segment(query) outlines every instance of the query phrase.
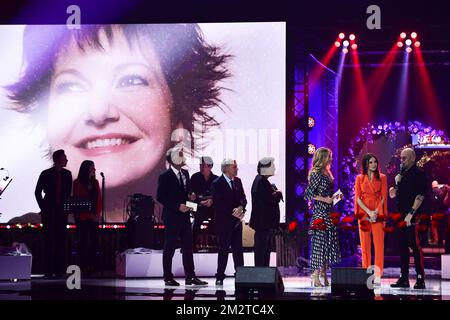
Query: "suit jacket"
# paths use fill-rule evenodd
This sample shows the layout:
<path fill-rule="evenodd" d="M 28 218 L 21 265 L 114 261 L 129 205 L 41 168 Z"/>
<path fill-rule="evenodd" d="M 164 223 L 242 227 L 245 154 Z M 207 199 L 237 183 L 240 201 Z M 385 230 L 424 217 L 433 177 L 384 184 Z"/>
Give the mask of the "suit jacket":
<path fill-rule="evenodd" d="M 181 169 L 182 174 L 186 177 L 186 190 L 184 190 L 180 184 L 179 179 L 175 174 L 171 168 L 170 168 L 159 175 L 158 181 L 157 194 L 157 199 L 163 206 L 162 218 L 165 224 L 170 218 L 189 219 L 189 212 L 183 213 L 179 209 L 180 204 L 185 204 L 188 199 L 188 195 L 191 191 L 189 174 L 187 170 Z"/>
<path fill-rule="evenodd" d="M 239 219 L 233 216 L 232 217 L 233 209 L 241 206 L 245 209 L 247 202 L 246 196 L 240 178 L 234 177 L 235 190 L 234 193 L 223 175 L 213 181 L 212 186 L 212 190 L 214 206 L 216 229 L 218 232 L 229 227 L 234 227 L 239 220 Z"/>
<path fill-rule="evenodd" d="M 254 180 L 251 190 L 252 198 L 252 208 L 250 222 L 250 227 L 256 230 L 257 229 L 266 230 L 275 228 L 278 226 L 280 217 L 279 202 L 281 199 L 281 194 L 277 193 L 273 195 L 275 191 L 267 178 L 261 175 L 257 175 Z"/>
<path fill-rule="evenodd" d="M 70 197 L 72 190 L 72 176 L 70 171 L 66 169 L 62 168 L 61 170 L 60 191 L 60 201 L 57 201 L 57 177 L 58 173 L 55 167 L 52 167 L 40 173 L 40 175 L 35 189 L 35 196 L 39 206 L 41 210 L 41 212 L 45 213 L 50 211 L 53 209 L 62 209 L 62 204 L 66 198 Z M 46 196 L 42 197 L 42 192 L 43 190 Z M 59 208 L 55 207 L 59 204 Z"/>

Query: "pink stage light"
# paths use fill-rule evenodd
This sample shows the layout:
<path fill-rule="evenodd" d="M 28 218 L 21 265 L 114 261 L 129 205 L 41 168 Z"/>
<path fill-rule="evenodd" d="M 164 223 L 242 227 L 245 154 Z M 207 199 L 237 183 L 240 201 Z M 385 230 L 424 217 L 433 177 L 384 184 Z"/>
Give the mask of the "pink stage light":
<path fill-rule="evenodd" d="M 406 33 L 404 32 L 403 32 L 400 34 L 400 38 L 403 39 L 407 38 L 406 37 Z"/>
<path fill-rule="evenodd" d="M 357 44 L 355 43 L 351 45 L 351 48 L 354 50 L 358 49 L 357 48 Z"/>
<path fill-rule="evenodd" d="M 397 45 L 400 49 L 403 45 L 403 42 L 399 41 L 398 43 L 397 41 Z"/>
<path fill-rule="evenodd" d="M 349 39 L 352 41 L 356 39 L 354 38 L 356 38 L 354 34 L 350 34 Z"/>
<path fill-rule="evenodd" d="M 339 46 L 341 45 L 339 41 L 337 41 L 333 44 L 337 47 L 341 47 Z"/>
<path fill-rule="evenodd" d="M 344 39 L 345 35 L 345 34 L 341 32 L 340 34 L 339 32 L 339 37 L 340 39 Z"/>
<path fill-rule="evenodd" d="M 418 41 L 416 41 L 414 44 L 415 47 L 418 47 L 422 44 Z"/>
<path fill-rule="evenodd" d="M 416 32 L 412 32 L 411 34 L 411 38 L 414 39 L 418 38 L 417 37 L 417 33 Z"/>

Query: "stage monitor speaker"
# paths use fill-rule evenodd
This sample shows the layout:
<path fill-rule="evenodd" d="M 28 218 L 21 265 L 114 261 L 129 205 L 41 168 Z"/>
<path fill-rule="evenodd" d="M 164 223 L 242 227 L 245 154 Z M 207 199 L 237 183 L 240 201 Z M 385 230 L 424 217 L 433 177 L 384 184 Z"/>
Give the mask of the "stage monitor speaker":
<path fill-rule="evenodd" d="M 238 267 L 236 271 L 235 282 L 235 289 L 236 293 L 260 293 L 276 295 L 282 294 L 284 291 L 284 286 L 283 281 L 279 272 L 276 267 Z"/>
<path fill-rule="evenodd" d="M 373 297 L 374 295 L 373 285 L 370 289 L 368 283 L 372 283 L 369 279 L 374 273 L 368 273 L 366 268 L 356 268 L 344 267 L 342 268 L 332 268 L 331 285 L 331 295 L 344 296 Z"/>

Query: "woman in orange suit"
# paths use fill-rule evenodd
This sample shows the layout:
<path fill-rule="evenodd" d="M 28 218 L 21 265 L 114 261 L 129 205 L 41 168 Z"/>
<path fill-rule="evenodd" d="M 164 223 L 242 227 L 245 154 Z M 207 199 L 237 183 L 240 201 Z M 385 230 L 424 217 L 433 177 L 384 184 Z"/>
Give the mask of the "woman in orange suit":
<path fill-rule="evenodd" d="M 375 155 L 368 153 L 362 157 L 362 174 L 358 175 L 355 182 L 355 212 L 363 217 L 358 220 L 360 240 L 362 251 L 362 267 L 367 268 L 372 265 L 371 260 L 371 233 L 373 236 L 375 255 L 375 266 L 377 266 L 375 274 L 376 276 L 375 283 L 379 284 L 383 275 L 384 259 L 384 222 L 380 218 L 387 215 L 387 180 L 386 175 L 380 173 L 378 167 L 378 160 Z M 369 224 L 361 228 L 361 221 L 369 221 Z"/>

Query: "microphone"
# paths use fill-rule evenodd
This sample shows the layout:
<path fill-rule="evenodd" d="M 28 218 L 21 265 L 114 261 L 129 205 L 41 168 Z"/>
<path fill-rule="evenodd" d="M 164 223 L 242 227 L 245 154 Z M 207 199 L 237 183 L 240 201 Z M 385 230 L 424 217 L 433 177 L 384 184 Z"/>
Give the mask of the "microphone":
<path fill-rule="evenodd" d="M 272 186 L 275 191 L 279 191 L 278 190 L 275 184 L 273 183 L 271 184 Z M 283 201 L 284 203 L 284 199 L 282 193 L 280 193 L 282 203 Z"/>
<path fill-rule="evenodd" d="M 101 177 L 104 178 L 105 178 L 104 173 L 102 172 L 100 172 Z"/>

